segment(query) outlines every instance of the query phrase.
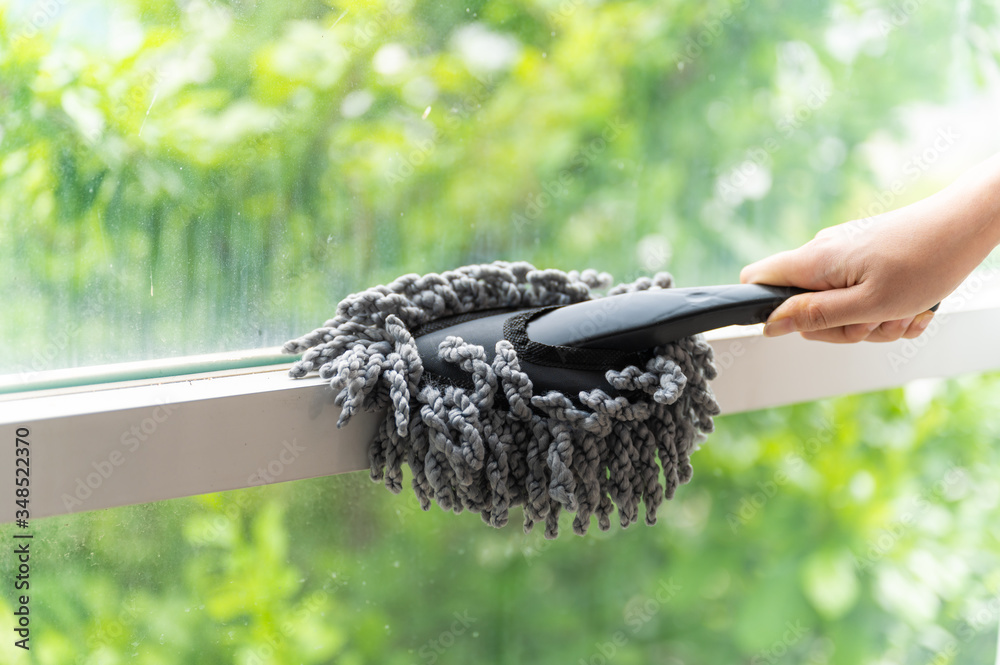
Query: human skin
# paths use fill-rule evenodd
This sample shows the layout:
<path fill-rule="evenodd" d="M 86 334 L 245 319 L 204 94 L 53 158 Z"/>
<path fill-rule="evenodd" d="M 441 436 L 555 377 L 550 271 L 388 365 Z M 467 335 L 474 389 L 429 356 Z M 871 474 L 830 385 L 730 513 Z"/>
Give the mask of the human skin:
<path fill-rule="evenodd" d="M 1000 153 L 969 171 L 940 192 L 905 207 L 865 219 L 851 221 L 821 230 L 814 239 L 797 249 L 782 252 L 743 267 L 740 282 L 799 287 L 813 292 L 790 297 L 772 313 L 765 324 L 764 335 L 772 337 L 798 331 L 805 339 L 844 343 L 864 341 L 884 342 L 917 337 L 925 330 L 934 314 L 928 309 L 952 292 L 1000 242 Z"/>

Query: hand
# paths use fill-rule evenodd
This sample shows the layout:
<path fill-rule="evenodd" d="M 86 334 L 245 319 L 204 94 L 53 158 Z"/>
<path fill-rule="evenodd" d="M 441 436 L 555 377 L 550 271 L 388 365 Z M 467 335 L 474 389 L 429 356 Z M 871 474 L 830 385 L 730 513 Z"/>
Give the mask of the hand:
<path fill-rule="evenodd" d="M 817 291 L 789 298 L 772 313 L 765 326 L 764 335 L 773 336 L 799 331 L 807 339 L 832 342 L 889 341 L 921 335 L 934 314 L 927 310 L 953 291 L 1000 241 L 1000 154 L 941 192 L 904 208 L 824 229 L 814 239 L 797 249 L 783 252 L 744 267 L 740 281 L 796 287 Z"/>

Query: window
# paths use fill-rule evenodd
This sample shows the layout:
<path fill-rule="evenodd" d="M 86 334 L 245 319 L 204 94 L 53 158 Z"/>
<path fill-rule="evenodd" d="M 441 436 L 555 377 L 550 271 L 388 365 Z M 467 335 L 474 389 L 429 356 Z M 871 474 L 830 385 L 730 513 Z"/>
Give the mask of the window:
<path fill-rule="evenodd" d="M 661 510 L 660 524 L 548 541 L 510 526 L 493 532 L 475 516 L 420 512 L 408 489 L 394 497 L 359 473 L 278 483 L 248 473 L 225 485 L 226 458 L 189 465 L 173 449 L 231 450 L 242 442 L 207 392 L 250 420 L 272 414 L 253 406 L 322 393 L 318 381 L 290 386 L 274 363 L 273 347 L 323 322 L 342 295 L 398 276 L 504 257 L 565 269 L 595 267 L 625 280 L 666 268 L 684 285 L 732 282 L 743 263 L 805 241 L 821 227 L 918 200 L 991 151 L 997 96 L 998 17 L 990 5 L 918 3 L 770 7 L 738 0 L 701 3 L 638 2 L 344 3 L 105 2 L 13 2 L 0 9 L 0 245 L 0 369 L 9 395 L 0 403 L 0 431 L 9 442 L 21 425 L 53 420 L 45 405 L 74 403 L 65 440 L 38 440 L 33 472 L 90 495 L 34 523 L 32 649 L 38 662 L 439 663 L 461 662 L 872 663 L 982 662 L 994 653 L 997 621 L 996 377 L 990 374 L 904 384 L 910 378 L 997 368 L 988 339 L 995 311 L 968 308 L 908 358 L 900 347 L 860 350 L 825 382 L 749 340 L 763 374 L 735 350 L 719 387 L 758 411 L 725 415 L 695 461 L 695 479 Z M 306 477 L 295 447 L 333 445 L 342 434 L 300 440 L 273 435 L 252 462 L 283 465 L 277 480 Z M 88 512 L 101 490 L 87 485 L 92 472 L 99 487 L 125 482 L 152 490 L 158 476 L 175 479 L 155 502 Z M 119 442 L 135 424 L 138 455 L 119 464 L 96 452 L 70 471 L 73 442 Z M 179 404 L 217 416 L 214 432 L 157 420 L 155 408 Z M 55 385 L 51 372 L 78 386 L 61 397 L 20 392 Z M 110 438 L 95 437 L 91 412 L 111 413 Z M 878 388 L 890 390 L 776 408 L 762 407 Z M 211 372 L 212 381 L 162 381 L 161 375 Z M 20 601 L 5 583 L 0 612 L 10 617 Z M 7 638 L 3 661 L 34 662 Z M 4 523 L 0 535 L 9 544 L 19 527 Z M 86 366 L 140 363 L 94 373 Z M 214 360 L 169 360 L 211 352 Z"/>

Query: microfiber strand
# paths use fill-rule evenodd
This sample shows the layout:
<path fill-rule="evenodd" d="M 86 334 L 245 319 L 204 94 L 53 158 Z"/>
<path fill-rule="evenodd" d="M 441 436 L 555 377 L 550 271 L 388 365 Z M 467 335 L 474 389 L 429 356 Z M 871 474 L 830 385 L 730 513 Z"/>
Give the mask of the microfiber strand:
<path fill-rule="evenodd" d="M 412 333 L 430 322 L 457 315 L 500 308 L 534 308 L 575 303 L 598 297 L 594 290 L 607 289 L 606 295 L 672 287 L 672 277 L 665 273 L 612 287 L 611 275 L 594 271 L 538 270 L 528 263 L 496 262 L 425 275 L 409 274 L 387 284 L 350 295 L 339 303 L 335 316 L 319 328 L 284 345 L 285 353 L 302 354 L 289 373 L 297 379 L 317 370 L 336 392 L 335 401 L 342 409 L 338 426 L 345 425 L 358 410 L 387 410 L 387 414 L 369 448 L 370 477 L 397 494 L 402 488 L 404 462 L 411 468 L 413 489 L 424 511 L 435 501 L 445 510 L 479 512 L 485 522 L 497 528 L 506 525 L 511 507 L 522 506 L 525 532 L 544 521 L 546 538 L 557 537 L 560 511 L 574 512 L 573 530 L 583 536 L 596 514 L 600 530 L 609 529 L 614 506 L 624 528 L 638 520 L 640 502 L 645 505 L 645 524 L 654 525 L 659 505 L 692 477 L 690 456 L 711 429 L 719 409 L 708 382 L 716 376 L 711 348 L 700 334 L 651 349 L 644 366 L 630 365 L 607 371 L 607 382 L 623 394 L 613 397 L 600 388 L 568 395 L 555 391 L 535 395 L 530 377 L 521 369 L 514 344 L 500 339 L 490 357 L 483 347 L 449 336 L 438 347 L 440 358 L 459 367 L 470 379 L 463 388 L 426 374 Z"/>

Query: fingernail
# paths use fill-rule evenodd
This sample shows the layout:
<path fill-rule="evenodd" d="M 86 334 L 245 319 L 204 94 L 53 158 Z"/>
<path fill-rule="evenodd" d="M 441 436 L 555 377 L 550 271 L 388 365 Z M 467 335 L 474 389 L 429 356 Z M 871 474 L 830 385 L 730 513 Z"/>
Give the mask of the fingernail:
<path fill-rule="evenodd" d="M 865 328 L 868 333 L 872 332 L 881 325 L 881 324 L 877 322 L 875 323 L 869 323 L 865 325 Z"/>
<path fill-rule="evenodd" d="M 910 317 L 908 318 L 903 320 L 902 323 L 901 327 L 904 331 L 908 329 L 911 324 L 912 324 L 916 317 Z"/>
<path fill-rule="evenodd" d="M 934 313 L 930 312 L 926 312 L 917 316 L 913 324 L 914 328 L 919 331 L 923 331 L 929 324 L 932 319 L 933 319 Z"/>
<path fill-rule="evenodd" d="M 784 335 L 794 331 L 794 324 L 791 318 L 786 317 L 776 320 L 767 322 L 764 327 L 763 332 L 764 336 L 769 337 L 774 337 Z"/>

